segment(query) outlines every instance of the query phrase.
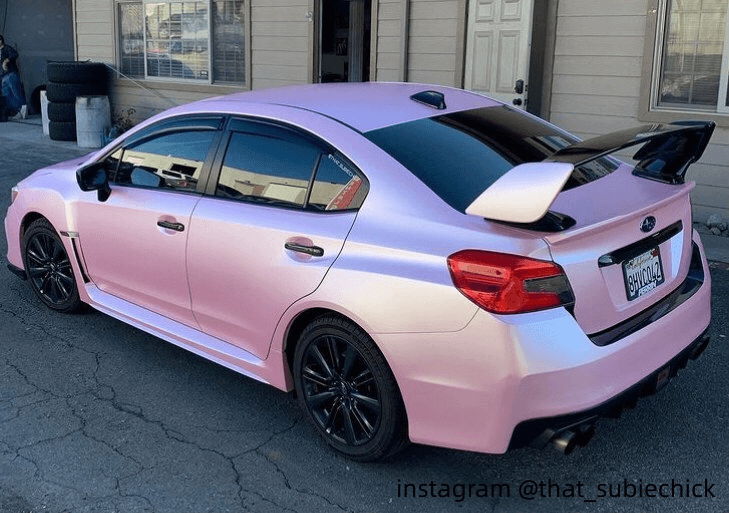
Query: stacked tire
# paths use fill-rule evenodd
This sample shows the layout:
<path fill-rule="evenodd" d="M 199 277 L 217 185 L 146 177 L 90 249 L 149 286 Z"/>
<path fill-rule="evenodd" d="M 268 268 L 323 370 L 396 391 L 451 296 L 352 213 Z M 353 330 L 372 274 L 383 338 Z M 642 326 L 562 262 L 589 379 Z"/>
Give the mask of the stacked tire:
<path fill-rule="evenodd" d="M 49 61 L 47 65 L 47 74 L 49 82 L 47 86 L 49 133 L 51 139 L 62 141 L 76 141 L 76 116 L 75 105 L 77 96 L 106 95 L 108 85 L 106 67 L 103 63 L 67 61 Z"/>

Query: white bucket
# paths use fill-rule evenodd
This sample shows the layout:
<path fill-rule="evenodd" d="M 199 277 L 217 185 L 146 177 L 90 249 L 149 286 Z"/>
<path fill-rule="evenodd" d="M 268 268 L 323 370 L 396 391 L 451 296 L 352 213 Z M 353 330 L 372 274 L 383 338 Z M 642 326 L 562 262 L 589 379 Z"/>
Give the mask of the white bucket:
<path fill-rule="evenodd" d="M 79 96 L 76 100 L 75 110 L 76 114 L 76 122 L 77 142 L 79 147 L 90 148 L 100 148 L 104 145 L 105 137 L 105 132 L 111 127 L 111 119 L 110 106 L 108 96 Z"/>
<path fill-rule="evenodd" d="M 47 136 L 49 135 L 49 128 L 48 105 L 49 104 L 46 93 L 46 90 L 40 90 L 40 96 L 41 110 L 42 122 L 43 134 Z"/>

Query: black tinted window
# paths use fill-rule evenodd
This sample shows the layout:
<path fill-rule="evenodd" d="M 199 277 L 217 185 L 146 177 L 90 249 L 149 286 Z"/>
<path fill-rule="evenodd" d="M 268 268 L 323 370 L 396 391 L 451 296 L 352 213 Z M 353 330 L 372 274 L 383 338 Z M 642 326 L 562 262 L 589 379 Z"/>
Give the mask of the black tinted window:
<path fill-rule="evenodd" d="M 112 182 L 122 185 L 163 188 L 185 191 L 195 191 L 202 168 L 209 151 L 216 132 L 211 130 L 200 131 L 194 130 L 164 133 L 158 136 L 145 138 L 128 146 L 124 150 L 119 164 L 112 178 Z"/>
<path fill-rule="evenodd" d="M 303 138 L 293 137 L 288 130 L 281 130 L 281 137 L 276 137 L 269 127 L 265 135 L 248 132 L 238 132 L 232 133 L 216 190 L 218 196 L 251 201 L 304 206 L 311 176 L 321 153 L 320 149 Z"/>
<path fill-rule="evenodd" d="M 359 175 L 351 164 L 342 155 L 331 153 L 323 154 L 317 170 L 309 201 L 308 206 L 317 210 L 344 210 L 355 209 L 360 207 L 367 192 L 367 184 Z"/>
<path fill-rule="evenodd" d="M 369 132 L 364 135 L 400 162 L 452 207 L 462 212 L 487 188 L 514 166 L 524 163 L 542 161 L 559 149 L 578 141 L 548 124 L 508 107 L 492 107 L 459 112 L 401 124 Z M 617 166 L 609 159 L 599 159 L 575 170 L 567 188 L 594 180 L 614 170 Z"/>

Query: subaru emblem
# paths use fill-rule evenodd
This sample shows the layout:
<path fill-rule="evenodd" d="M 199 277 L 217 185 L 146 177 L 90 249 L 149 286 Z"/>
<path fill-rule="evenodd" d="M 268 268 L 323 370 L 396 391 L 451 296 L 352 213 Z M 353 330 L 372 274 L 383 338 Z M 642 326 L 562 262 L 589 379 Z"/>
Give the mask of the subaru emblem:
<path fill-rule="evenodd" d="M 654 229 L 654 228 L 656 224 L 656 218 L 653 216 L 647 216 L 641 223 L 641 231 L 647 233 Z"/>

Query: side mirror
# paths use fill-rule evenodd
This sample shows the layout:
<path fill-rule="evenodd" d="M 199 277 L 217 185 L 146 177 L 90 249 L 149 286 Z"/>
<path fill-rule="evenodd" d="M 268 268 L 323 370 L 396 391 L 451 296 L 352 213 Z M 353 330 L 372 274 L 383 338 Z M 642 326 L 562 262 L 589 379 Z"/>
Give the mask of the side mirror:
<path fill-rule="evenodd" d="M 76 175 L 79 186 L 81 190 L 86 192 L 96 190 L 99 201 L 103 202 L 107 200 L 111 194 L 111 190 L 103 163 L 95 163 L 78 169 Z"/>

